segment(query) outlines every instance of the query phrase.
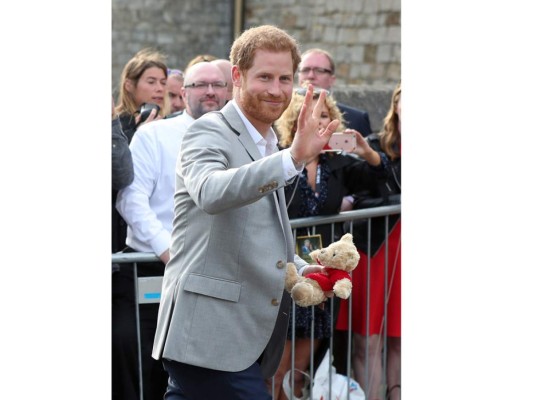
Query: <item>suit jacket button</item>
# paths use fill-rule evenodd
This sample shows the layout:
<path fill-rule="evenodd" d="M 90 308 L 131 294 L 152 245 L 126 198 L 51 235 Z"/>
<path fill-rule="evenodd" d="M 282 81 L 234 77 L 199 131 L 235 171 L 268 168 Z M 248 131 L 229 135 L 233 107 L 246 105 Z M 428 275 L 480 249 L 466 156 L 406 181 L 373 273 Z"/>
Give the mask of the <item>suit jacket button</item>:
<path fill-rule="evenodd" d="M 277 306 L 279 305 L 279 301 L 276 299 L 272 299 L 271 303 L 273 306 Z"/>
<path fill-rule="evenodd" d="M 280 260 L 276 263 L 276 267 L 279 269 L 285 268 L 284 267 L 284 262 Z"/>

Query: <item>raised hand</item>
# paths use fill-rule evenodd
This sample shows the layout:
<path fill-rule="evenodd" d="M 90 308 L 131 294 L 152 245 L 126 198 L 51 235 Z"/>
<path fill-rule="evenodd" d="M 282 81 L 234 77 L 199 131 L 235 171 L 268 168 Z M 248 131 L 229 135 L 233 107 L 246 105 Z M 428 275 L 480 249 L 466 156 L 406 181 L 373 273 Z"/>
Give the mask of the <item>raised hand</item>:
<path fill-rule="evenodd" d="M 346 129 L 343 133 L 351 133 L 355 134 L 356 140 L 356 146 L 352 153 L 356 154 L 367 161 L 370 165 L 376 166 L 380 164 L 381 160 L 378 153 L 372 149 L 366 140 L 361 133 L 355 130 L 351 129 Z"/>
<path fill-rule="evenodd" d="M 305 97 L 298 119 L 297 128 L 294 139 L 290 148 L 290 153 L 296 163 L 306 162 L 316 157 L 328 142 L 331 136 L 336 130 L 340 122 L 336 119 L 330 122 L 326 128 L 319 129 L 320 111 L 327 95 L 325 91 L 322 91 L 314 108 L 312 107 L 313 97 L 313 86 L 309 84 Z"/>
<path fill-rule="evenodd" d="M 157 111 L 156 109 L 152 109 L 149 115 L 146 120 L 139 124 L 141 117 L 141 115 L 139 114 L 135 116 L 135 121 L 138 126 L 141 126 L 152 121 L 161 119 L 162 118 L 161 115 L 157 115 L 157 118 L 156 115 Z"/>

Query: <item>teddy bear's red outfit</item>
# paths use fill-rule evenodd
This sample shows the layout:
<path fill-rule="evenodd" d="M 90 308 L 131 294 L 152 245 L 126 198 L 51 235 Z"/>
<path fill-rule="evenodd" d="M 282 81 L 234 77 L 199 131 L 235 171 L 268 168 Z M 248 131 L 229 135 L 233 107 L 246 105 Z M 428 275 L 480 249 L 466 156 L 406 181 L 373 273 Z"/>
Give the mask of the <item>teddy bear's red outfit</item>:
<path fill-rule="evenodd" d="M 305 276 L 318 282 L 320 286 L 323 291 L 332 291 L 335 283 L 340 280 L 346 278 L 351 281 L 349 273 L 345 271 L 329 267 L 325 267 L 326 273 L 312 273 Z"/>

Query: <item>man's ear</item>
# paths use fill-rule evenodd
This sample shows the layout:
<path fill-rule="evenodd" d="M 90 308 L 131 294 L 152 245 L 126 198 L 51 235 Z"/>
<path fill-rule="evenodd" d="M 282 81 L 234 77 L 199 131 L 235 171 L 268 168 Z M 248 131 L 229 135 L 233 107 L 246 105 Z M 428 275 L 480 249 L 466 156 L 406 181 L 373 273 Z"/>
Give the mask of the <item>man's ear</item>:
<path fill-rule="evenodd" d="M 187 99 L 186 98 L 186 91 L 184 87 L 182 86 L 180 89 L 180 95 L 181 95 L 183 100 Z"/>
<path fill-rule="evenodd" d="M 234 86 L 238 87 L 242 87 L 242 82 L 243 76 L 239 68 L 240 67 L 233 65 L 235 66 L 232 66 L 231 74 L 233 83 Z"/>

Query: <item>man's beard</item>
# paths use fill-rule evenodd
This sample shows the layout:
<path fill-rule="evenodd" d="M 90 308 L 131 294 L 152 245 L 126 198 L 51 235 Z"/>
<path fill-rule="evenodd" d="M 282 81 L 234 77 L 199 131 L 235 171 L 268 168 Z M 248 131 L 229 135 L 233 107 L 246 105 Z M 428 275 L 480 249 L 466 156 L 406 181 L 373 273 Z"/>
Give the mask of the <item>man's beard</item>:
<path fill-rule="evenodd" d="M 264 123 L 271 124 L 278 119 L 289 105 L 290 101 L 283 92 L 279 97 L 273 97 L 266 94 L 250 94 L 244 85 L 241 90 L 241 101 L 243 110 L 248 116 Z M 263 100 L 283 100 L 283 107 L 277 107 L 274 109 L 268 106 Z"/>
<path fill-rule="evenodd" d="M 207 105 L 202 101 L 200 101 L 196 104 L 195 105 L 190 107 L 192 116 L 195 120 L 199 118 L 208 112 L 216 110 L 218 110 L 221 108 L 219 102 L 220 101 L 216 99 L 212 99 L 217 103 L 217 106 Z"/>

